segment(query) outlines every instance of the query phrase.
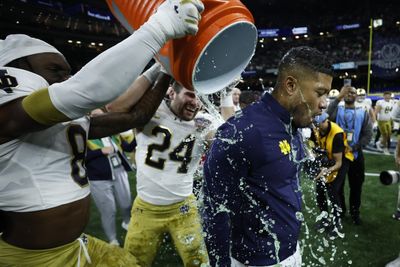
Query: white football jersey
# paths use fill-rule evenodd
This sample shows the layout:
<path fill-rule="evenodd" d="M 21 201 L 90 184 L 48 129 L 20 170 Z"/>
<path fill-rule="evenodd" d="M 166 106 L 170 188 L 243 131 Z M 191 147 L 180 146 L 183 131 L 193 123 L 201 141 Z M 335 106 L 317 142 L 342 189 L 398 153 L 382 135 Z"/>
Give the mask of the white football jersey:
<path fill-rule="evenodd" d="M 355 102 L 355 106 L 357 107 L 361 107 L 362 108 L 368 112 L 370 111 L 368 110 L 370 110 L 372 106 L 372 102 L 370 98 L 365 98 L 364 100 L 360 102 L 358 101 Z"/>
<path fill-rule="evenodd" d="M 137 167 L 137 191 L 140 198 L 149 203 L 156 205 L 167 205 L 181 201 L 192 194 L 193 178 L 194 173 L 199 164 L 202 153 L 204 153 L 201 132 L 197 130 L 194 120 L 190 121 L 183 121 L 176 117 L 164 101 L 160 106 L 150 122 L 148 122 L 142 131 L 136 130 L 136 136 L 137 146 L 135 155 Z M 198 114 L 195 119 L 202 115 Z"/>
<path fill-rule="evenodd" d="M 377 101 L 376 106 L 380 106 L 381 107 L 380 111 L 377 115 L 377 120 L 380 121 L 387 121 L 391 119 L 392 118 L 392 114 L 393 106 L 394 106 L 392 101 L 386 101 L 383 99 L 381 99 Z"/>
<path fill-rule="evenodd" d="M 0 145 L 0 210 L 22 212 L 27 212 L 48 209 L 84 198 L 90 193 L 85 169 L 83 163 L 86 152 L 86 143 L 89 126 L 89 118 L 83 118 L 70 122 L 60 123 L 41 131 L 29 133 Z M 0 105 L 4 104 L 22 96 L 28 95 L 34 91 L 48 86 L 45 80 L 35 74 L 22 70 L 1 67 L 0 72 L 1 83 L 0 92 Z"/>

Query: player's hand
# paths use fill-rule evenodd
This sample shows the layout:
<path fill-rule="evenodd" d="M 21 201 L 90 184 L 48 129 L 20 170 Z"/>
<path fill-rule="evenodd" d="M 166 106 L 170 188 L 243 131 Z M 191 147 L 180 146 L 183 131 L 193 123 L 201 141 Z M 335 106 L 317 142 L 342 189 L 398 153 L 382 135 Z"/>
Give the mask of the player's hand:
<path fill-rule="evenodd" d="M 153 15 L 154 20 L 158 23 L 159 26 L 166 35 L 168 39 L 180 38 L 186 35 L 195 35 L 198 30 L 198 25 L 201 18 L 201 14 L 204 9 L 203 3 L 199 0 L 167 0 L 162 4 L 160 5 L 155 15 Z"/>
<path fill-rule="evenodd" d="M 101 150 L 103 154 L 104 155 L 108 155 L 114 153 L 114 148 L 112 147 L 103 147 Z"/>
<path fill-rule="evenodd" d="M 342 87 L 339 94 L 337 98 L 340 100 L 342 100 L 349 92 L 352 87 L 348 85 L 346 85 Z"/>

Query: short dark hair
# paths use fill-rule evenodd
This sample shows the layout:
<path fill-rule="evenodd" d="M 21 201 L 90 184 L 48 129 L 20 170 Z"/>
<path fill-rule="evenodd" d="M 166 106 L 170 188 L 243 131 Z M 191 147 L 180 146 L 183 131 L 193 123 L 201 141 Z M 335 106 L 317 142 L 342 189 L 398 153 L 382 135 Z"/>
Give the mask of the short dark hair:
<path fill-rule="evenodd" d="M 294 70 L 300 67 L 316 72 L 327 74 L 333 77 L 333 68 L 331 60 L 326 56 L 316 49 L 311 47 L 305 46 L 301 46 L 290 49 L 282 58 L 278 66 L 278 73 L 284 72 L 290 70 Z"/>
<path fill-rule="evenodd" d="M 247 90 L 244 91 L 243 90 L 239 98 L 239 103 L 241 104 L 248 105 L 260 99 L 261 95 L 261 92 L 257 91 Z"/>

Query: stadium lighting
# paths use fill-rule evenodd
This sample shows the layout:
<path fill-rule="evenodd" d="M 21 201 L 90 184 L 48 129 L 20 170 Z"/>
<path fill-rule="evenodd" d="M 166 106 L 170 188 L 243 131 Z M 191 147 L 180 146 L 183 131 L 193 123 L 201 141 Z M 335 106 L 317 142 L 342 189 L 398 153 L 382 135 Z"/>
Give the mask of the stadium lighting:
<path fill-rule="evenodd" d="M 308 35 L 306 34 L 303 36 L 306 38 L 308 38 Z"/>
<path fill-rule="evenodd" d="M 399 72 L 399 68 L 396 68 L 395 71 L 398 72 Z"/>
<path fill-rule="evenodd" d="M 319 35 L 323 36 L 324 34 L 324 32 L 320 32 Z"/>
<path fill-rule="evenodd" d="M 98 46 L 101 46 L 99 47 L 103 46 L 103 43 L 98 43 Z"/>
<path fill-rule="evenodd" d="M 396 21 L 396 25 L 400 25 L 400 21 Z"/>
<path fill-rule="evenodd" d="M 299 39 L 300 37 L 296 35 L 295 38 L 295 39 Z"/>
<path fill-rule="evenodd" d="M 76 44 L 81 44 L 81 41 L 76 41 Z"/>
<path fill-rule="evenodd" d="M 286 37 L 282 37 L 282 40 L 286 40 Z"/>
<path fill-rule="evenodd" d="M 381 27 L 383 24 L 383 20 L 381 19 L 377 19 L 373 20 L 373 27 L 376 28 Z"/>
<path fill-rule="evenodd" d="M 71 40 L 66 41 L 69 43 L 73 43 L 73 41 Z"/>
<path fill-rule="evenodd" d="M 274 38 L 274 41 L 278 41 L 278 38 Z"/>
<path fill-rule="evenodd" d="M 95 42 L 91 42 L 91 45 L 94 46 L 97 44 Z"/>

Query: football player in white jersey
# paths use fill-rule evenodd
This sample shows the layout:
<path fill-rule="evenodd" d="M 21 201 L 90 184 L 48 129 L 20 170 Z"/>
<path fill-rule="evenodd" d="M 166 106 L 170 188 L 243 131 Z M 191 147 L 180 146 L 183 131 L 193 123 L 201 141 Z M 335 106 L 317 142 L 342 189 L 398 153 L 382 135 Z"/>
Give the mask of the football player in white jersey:
<path fill-rule="evenodd" d="M 211 123 L 208 117 L 198 113 L 201 103 L 194 92 L 183 87 L 175 81 L 169 91 L 169 99 L 163 102 L 151 120 L 141 129 L 136 129 L 137 196 L 132 207 L 131 220 L 125 240 L 124 248 L 130 251 L 138 260 L 141 266 L 151 266 L 165 233 L 169 233 L 185 266 L 199 266 L 208 264 L 208 257 L 203 238 L 196 200 L 193 194 L 193 178 L 204 150 L 204 143 L 207 135 L 203 132 L 209 130 L 205 126 Z M 121 111 L 130 100 L 129 92 L 107 107 L 112 111 Z M 232 98 L 229 94 L 226 100 L 230 100 L 230 106 L 224 100 L 220 110 L 225 113 L 231 112 L 227 117 L 234 114 Z"/>
<path fill-rule="evenodd" d="M 331 102 L 335 99 L 336 99 L 339 94 L 339 90 L 335 89 L 331 89 L 328 94 L 327 102 L 327 106 L 329 106 L 330 101 Z"/>
<path fill-rule="evenodd" d="M 377 119 L 379 129 L 381 133 L 381 141 L 380 143 L 383 148 L 384 155 L 385 154 L 389 154 L 388 145 L 388 141 L 390 140 L 392 132 L 392 113 L 394 106 L 392 101 L 391 100 L 391 92 L 388 91 L 383 93 L 383 95 L 384 99 L 381 99 L 377 101 L 375 109 L 376 109 Z"/>
<path fill-rule="evenodd" d="M 358 88 L 357 91 L 357 95 L 355 105 L 357 107 L 361 107 L 365 109 L 368 113 L 373 124 L 374 122 L 375 124 L 376 118 L 375 113 L 373 108 L 371 99 L 366 97 L 366 92 L 364 88 Z"/>
<path fill-rule="evenodd" d="M 90 62 L 75 75 L 70 78 L 70 67 L 60 52 L 50 45 L 40 40 L 24 35 L 11 35 L 0 42 L 0 221 L 2 234 L 0 241 L 0 266 L 98 266 L 137 266 L 136 260 L 132 255 L 121 249 L 89 236 L 81 235 L 88 221 L 90 204 L 89 189 L 85 169 L 82 163 L 84 159 L 86 139 L 107 136 L 130 128 L 144 125 L 154 113 L 162 99 L 170 78 L 166 75 L 160 77 L 153 90 L 139 90 L 135 92 L 135 105 L 131 110 L 123 113 L 100 116 L 90 120 L 84 116 L 87 112 L 112 100 L 125 91 L 155 54 L 168 40 L 196 33 L 198 20 L 203 7 L 197 0 L 181 1 L 170 0 L 163 3 L 144 25 L 128 38 L 100 55 Z"/>

